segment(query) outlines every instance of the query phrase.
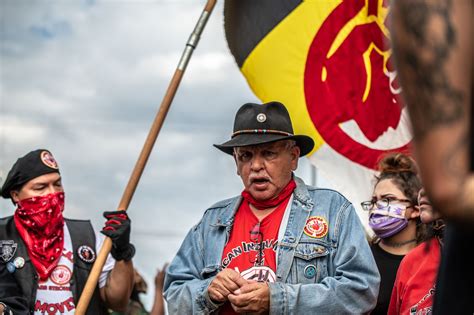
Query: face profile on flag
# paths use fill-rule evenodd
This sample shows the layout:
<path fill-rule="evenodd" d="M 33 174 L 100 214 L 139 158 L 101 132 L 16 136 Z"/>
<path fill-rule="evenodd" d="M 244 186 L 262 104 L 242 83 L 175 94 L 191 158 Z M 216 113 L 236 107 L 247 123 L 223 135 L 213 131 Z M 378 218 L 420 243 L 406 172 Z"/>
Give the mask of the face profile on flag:
<path fill-rule="evenodd" d="M 389 39 L 388 21 L 389 9 L 387 0 L 299 1 L 279 1 L 226 0 L 224 12 L 226 35 L 230 50 L 253 92 L 263 101 L 277 100 L 286 103 L 294 124 L 295 132 L 310 135 L 317 143 L 309 159 L 341 190 L 350 191 L 345 193 L 354 203 L 369 192 L 369 187 L 363 192 L 354 192 L 355 186 L 371 186 L 370 182 L 380 156 L 393 151 L 407 151 L 412 137 L 406 111 L 399 98 L 400 90 L 393 67 Z"/>

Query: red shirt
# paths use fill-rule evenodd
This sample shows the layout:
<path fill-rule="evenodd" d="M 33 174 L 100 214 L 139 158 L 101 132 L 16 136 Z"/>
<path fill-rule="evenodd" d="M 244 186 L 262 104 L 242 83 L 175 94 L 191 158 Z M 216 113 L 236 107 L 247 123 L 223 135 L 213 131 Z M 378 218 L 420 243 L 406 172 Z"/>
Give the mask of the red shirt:
<path fill-rule="evenodd" d="M 388 314 L 431 314 L 435 289 L 436 277 L 440 259 L 440 245 L 437 238 L 434 238 L 429 241 L 422 243 L 405 256 L 400 265 L 397 274 L 391 297 Z"/>
<path fill-rule="evenodd" d="M 241 274 L 244 278 L 248 280 L 272 282 L 276 282 L 276 250 L 278 242 L 278 234 L 280 226 L 289 198 L 286 198 L 275 210 L 259 221 L 250 208 L 248 203 L 244 200 L 240 206 L 235 216 L 230 238 L 223 251 L 222 259 L 221 263 L 224 268 L 232 268 Z M 235 314 L 232 309 L 229 303 L 226 303 L 219 314 Z"/>

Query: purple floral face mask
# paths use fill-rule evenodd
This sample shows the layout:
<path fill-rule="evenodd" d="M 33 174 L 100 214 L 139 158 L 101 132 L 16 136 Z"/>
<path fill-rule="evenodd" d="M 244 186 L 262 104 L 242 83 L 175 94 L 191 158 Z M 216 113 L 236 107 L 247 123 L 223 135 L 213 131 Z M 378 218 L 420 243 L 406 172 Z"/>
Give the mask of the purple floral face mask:
<path fill-rule="evenodd" d="M 395 204 L 390 204 L 389 206 L 382 208 L 378 208 L 370 211 L 369 220 L 369 225 L 377 236 L 383 239 L 391 236 L 396 234 L 402 230 L 408 225 L 408 221 L 404 214 L 405 214 L 406 207 L 401 205 Z"/>

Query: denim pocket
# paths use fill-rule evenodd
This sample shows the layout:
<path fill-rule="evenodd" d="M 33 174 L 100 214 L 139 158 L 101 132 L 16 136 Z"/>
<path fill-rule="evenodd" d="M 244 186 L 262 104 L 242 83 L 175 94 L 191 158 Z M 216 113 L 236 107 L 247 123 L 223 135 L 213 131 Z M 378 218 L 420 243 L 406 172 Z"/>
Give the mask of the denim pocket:
<path fill-rule="evenodd" d="M 311 283 L 318 283 L 327 276 L 327 262 L 329 250 L 326 246 L 320 244 L 310 243 L 301 243 L 296 246 L 294 257 L 294 271 L 293 276 L 297 279 L 296 283 L 308 284 Z"/>

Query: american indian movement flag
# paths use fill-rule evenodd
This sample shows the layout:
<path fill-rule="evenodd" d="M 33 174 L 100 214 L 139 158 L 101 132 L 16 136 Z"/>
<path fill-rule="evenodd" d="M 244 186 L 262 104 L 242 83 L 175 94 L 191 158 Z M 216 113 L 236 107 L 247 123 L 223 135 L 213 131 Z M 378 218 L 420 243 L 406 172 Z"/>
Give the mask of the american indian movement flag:
<path fill-rule="evenodd" d="M 296 134 L 307 134 L 315 140 L 316 146 L 309 156 L 310 160 L 335 189 L 344 194 L 355 206 L 362 222 L 367 227 L 368 215 L 361 210 L 360 202 L 371 197 L 377 162 L 383 154 L 393 151 L 408 151 L 412 136 L 407 111 L 400 98 L 401 90 L 397 82 L 397 75 L 393 65 L 388 26 L 390 12 L 389 1 L 379 0 L 225 0 L 224 19 L 225 32 L 229 48 L 237 64 L 255 95 L 263 102 L 278 100 L 286 105 L 290 113 Z"/>

